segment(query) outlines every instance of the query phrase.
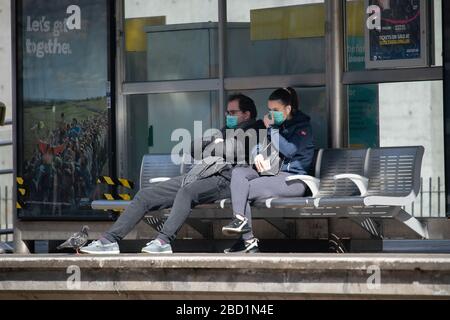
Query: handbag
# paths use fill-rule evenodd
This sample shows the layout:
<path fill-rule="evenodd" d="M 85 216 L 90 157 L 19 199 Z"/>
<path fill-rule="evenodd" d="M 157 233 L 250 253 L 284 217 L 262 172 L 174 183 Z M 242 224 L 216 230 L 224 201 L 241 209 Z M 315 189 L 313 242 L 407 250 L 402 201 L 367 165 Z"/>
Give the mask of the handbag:
<path fill-rule="evenodd" d="M 205 159 L 200 163 L 195 164 L 192 168 L 184 177 L 182 183 L 182 187 L 187 186 L 199 180 L 205 179 L 210 177 L 221 172 L 226 168 L 230 166 L 227 164 L 222 157 L 209 157 Z"/>
<path fill-rule="evenodd" d="M 265 167 L 268 169 L 264 171 L 259 173 L 262 176 L 276 176 L 279 174 L 284 163 L 284 160 L 282 160 L 279 154 L 279 151 L 275 149 L 272 142 L 271 142 L 258 154 L 261 154 L 269 150 L 270 151 L 268 155 L 265 158 L 264 163 L 265 161 Z"/>

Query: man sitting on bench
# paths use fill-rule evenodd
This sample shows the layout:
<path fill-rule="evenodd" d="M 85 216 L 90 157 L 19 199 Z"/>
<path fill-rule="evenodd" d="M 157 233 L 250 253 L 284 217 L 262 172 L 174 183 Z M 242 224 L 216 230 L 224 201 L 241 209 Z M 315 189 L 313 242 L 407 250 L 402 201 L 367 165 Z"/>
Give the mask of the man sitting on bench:
<path fill-rule="evenodd" d="M 171 212 L 162 230 L 155 240 L 151 241 L 142 251 L 143 253 L 156 254 L 173 253 L 171 244 L 188 217 L 193 207 L 200 204 L 207 204 L 231 197 L 230 185 L 232 165 L 226 166 L 217 166 L 217 171 L 205 177 L 204 172 L 198 177 L 192 179 L 192 174 L 177 177 L 165 182 L 156 183 L 148 188 L 139 191 L 129 206 L 109 231 L 104 234 L 100 239 L 81 249 L 81 252 L 89 254 L 120 254 L 119 241 L 126 237 L 141 220 L 147 212 L 171 208 Z M 241 129 L 245 132 L 253 128 L 256 133 L 265 128 L 263 121 L 257 121 L 257 111 L 254 101 L 250 98 L 241 94 L 237 94 L 229 98 L 227 109 L 227 127 L 222 130 L 222 134 L 225 140 L 227 129 Z M 219 141 L 214 139 L 208 143 L 203 143 L 202 148 L 215 145 Z M 245 145 L 245 150 L 253 147 Z"/>

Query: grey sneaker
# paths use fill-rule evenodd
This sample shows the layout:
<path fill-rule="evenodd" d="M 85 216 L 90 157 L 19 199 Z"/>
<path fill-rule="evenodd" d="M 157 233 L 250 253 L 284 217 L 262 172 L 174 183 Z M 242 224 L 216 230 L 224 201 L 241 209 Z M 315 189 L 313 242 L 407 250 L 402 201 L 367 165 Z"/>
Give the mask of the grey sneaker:
<path fill-rule="evenodd" d="M 100 241 L 93 241 L 92 243 L 87 246 L 80 249 L 80 252 L 87 254 L 106 255 L 116 255 L 120 254 L 120 249 L 118 243 L 104 244 Z"/>
<path fill-rule="evenodd" d="M 156 239 L 147 244 L 148 245 L 144 248 L 142 250 L 143 253 L 154 254 L 171 254 L 173 253 L 172 248 L 170 244 L 162 244 L 160 240 Z"/>

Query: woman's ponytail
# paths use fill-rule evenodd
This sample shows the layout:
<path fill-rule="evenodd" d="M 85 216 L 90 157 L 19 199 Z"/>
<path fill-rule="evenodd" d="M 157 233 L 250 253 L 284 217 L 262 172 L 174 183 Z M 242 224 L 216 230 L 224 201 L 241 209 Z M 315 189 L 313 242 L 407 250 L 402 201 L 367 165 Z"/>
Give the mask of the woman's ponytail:
<path fill-rule="evenodd" d="M 283 105 L 288 106 L 289 104 L 292 108 L 292 114 L 295 115 L 299 110 L 299 102 L 298 95 L 296 91 L 296 90 L 291 87 L 287 87 L 289 88 L 280 88 L 273 92 L 269 99 L 269 101 L 280 101 Z"/>

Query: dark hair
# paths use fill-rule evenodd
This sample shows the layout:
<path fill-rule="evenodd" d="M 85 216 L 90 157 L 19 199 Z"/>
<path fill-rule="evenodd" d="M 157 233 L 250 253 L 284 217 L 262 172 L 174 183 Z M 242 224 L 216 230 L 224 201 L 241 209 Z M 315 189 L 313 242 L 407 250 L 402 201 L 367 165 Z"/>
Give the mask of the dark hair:
<path fill-rule="evenodd" d="M 234 94 L 229 97 L 228 102 L 229 103 L 233 101 L 238 101 L 239 103 L 239 107 L 242 112 L 250 112 L 251 116 L 251 119 L 256 119 L 257 117 L 257 109 L 254 101 L 249 97 L 245 95 L 238 93 L 239 94 Z"/>
<path fill-rule="evenodd" d="M 280 88 L 273 92 L 269 99 L 269 101 L 280 101 L 283 105 L 288 106 L 289 104 L 292 108 L 292 113 L 295 114 L 299 111 L 299 101 L 298 96 L 296 90 L 290 87 L 286 88 Z"/>

